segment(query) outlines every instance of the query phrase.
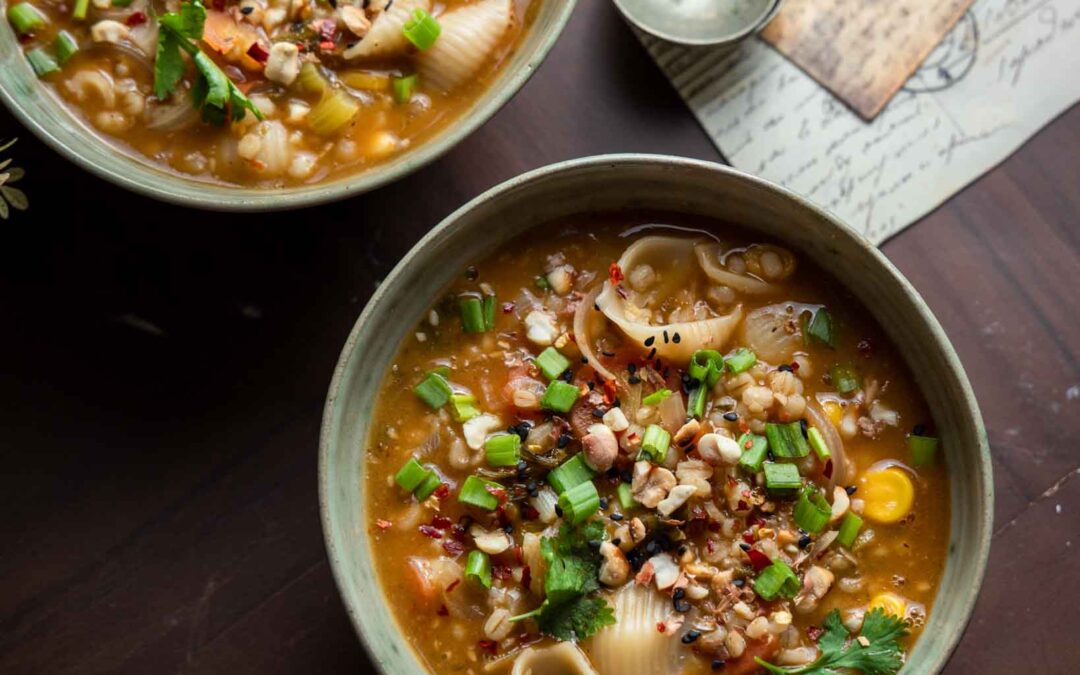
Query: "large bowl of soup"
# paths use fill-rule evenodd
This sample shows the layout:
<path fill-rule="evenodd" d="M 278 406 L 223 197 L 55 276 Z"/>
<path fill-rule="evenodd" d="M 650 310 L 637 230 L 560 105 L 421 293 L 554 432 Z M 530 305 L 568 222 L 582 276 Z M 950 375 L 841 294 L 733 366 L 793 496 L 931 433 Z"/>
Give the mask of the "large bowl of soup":
<path fill-rule="evenodd" d="M 671 157 L 620 155 L 575 160 L 531 172 L 492 189 L 449 216 L 419 242 L 380 285 L 345 344 L 326 402 L 320 449 L 321 512 L 331 566 L 349 615 L 375 664 L 384 672 L 553 673 L 927 673 L 941 670 L 966 626 L 982 581 L 990 540 L 993 496 L 987 439 L 968 380 L 946 336 L 917 292 L 877 249 L 828 213 L 778 186 L 719 165 Z"/>
<path fill-rule="evenodd" d="M 256 210 L 300 207 L 357 194 L 396 179 L 438 157 L 486 121 L 525 83 L 558 37 L 572 10 L 573 0 L 59 0 L 3 0 L 6 19 L 0 33 L 0 98 L 27 127 L 82 167 L 123 186 L 160 199 L 213 209 Z"/>

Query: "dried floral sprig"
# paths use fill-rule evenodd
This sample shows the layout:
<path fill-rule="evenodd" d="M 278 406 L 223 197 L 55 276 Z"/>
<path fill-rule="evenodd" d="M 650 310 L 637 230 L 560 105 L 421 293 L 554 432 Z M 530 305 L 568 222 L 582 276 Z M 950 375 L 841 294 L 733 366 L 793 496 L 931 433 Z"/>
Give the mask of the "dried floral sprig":
<path fill-rule="evenodd" d="M 20 189 L 11 185 L 25 177 L 25 171 L 19 167 L 11 166 L 12 158 L 0 160 L 0 219 L 7 220 L 11 208 L 22 211 L 27 209 L 29 205 L 27 195 Z M 0 144 L 0 152 L 7 150 L 17 142 L 18 138 L 14 138 L 7 142 Z"/>

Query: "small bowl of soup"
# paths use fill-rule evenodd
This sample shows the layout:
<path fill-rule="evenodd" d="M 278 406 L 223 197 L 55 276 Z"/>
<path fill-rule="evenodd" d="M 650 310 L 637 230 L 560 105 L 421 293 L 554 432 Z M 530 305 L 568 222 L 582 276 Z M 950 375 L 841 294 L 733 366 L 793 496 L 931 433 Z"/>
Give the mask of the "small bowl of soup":
<path fill-rule="evenodd" d="M 331 565 L 348 613 L 374 662 L 384 672 L 639 674 L 674 673 L 936 672 L 944 666 L 967 623 L 981 584 L 990 542 L 993 494 L 987 439 L 966 375 L 940 326 L 918 294 L 878 250 L 826 212 L 775 185 L 719 165 L 670 157 L 619 155 L 569 161 L 506 182 L 464 206 L 425 236 L 382 283 L 362 313 L 342 352 L 326 403 L 320 450 L 321 513 Z"/>
<path fill-rule="evenodd" d="M 557 39 L 575 3 L 571 0 L 73 0 L 4 0 L 5 25 L 0 32 L 0 97 L 22 122 L 60 152 L 104 178 L 153 197 L 205 208 L 240 210 L 293 208 L 350 196 L 387 183 L 438 157 L 482 124 L 523 85 Z"/>

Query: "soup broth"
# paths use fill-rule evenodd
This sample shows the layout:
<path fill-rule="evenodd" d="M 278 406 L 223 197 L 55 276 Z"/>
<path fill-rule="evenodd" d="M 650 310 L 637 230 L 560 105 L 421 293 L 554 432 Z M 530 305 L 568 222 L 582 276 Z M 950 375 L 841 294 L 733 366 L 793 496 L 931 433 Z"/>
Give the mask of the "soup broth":
<path fill-rule="evenodd" d="M 366 457 L 369 527 L 378 573 L 405 639 L 433 672 L 730 673 L 796 672 L 812 663 L 894 673 L 923 628 L 942 573 L 950 521 L 947 474 L 926 406 L 902 360 L 865 309 L 803 255 L 722 224 L 643 214 L 572 219 L 536 229 L 467 268 L 407 336 L 381 386 Z"/>
<path fill-rule="evenodd" d="M 473 107 L 518 44 L 542 0 L 194 0 L 21 0 L 8 5 L 8 16 L 36 73 L 93 128 L 159 164 L 184 174 L 223 183 L 267 188 L 314 183 L 363 170 L 419 145 Z"/>

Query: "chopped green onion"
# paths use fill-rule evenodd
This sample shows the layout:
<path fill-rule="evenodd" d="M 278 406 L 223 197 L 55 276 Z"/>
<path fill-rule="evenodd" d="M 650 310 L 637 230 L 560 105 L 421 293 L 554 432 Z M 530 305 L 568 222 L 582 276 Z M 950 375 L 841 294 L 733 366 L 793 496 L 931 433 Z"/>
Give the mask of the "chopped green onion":
<path fill-rule="evenodd" d="M 111 5 L 115 7 L 127 7 L 131 5 L 134 0 L 111 0 Z"/>
<path fill-rule="evenodd" d="M 471 550 L 467 558 L 464 573 L 465 580 L 477 583 L 487 589 L 490 589 L 492 582 L 492 567 L 489 555 L 483 551 L 477 550 Z"/>
<path fill-rule="evenodd" d="M 764 462 L 763 467 L 765 475 L 766 489 L 776 496 L 788 496 L 800 488 L 802 484 L 798 469 L 794 464 L 786 463 Z"/>
<path fill-rule="evenodd" d="M 705 402 L 708 389 L 704 383 L 700 383 L 697 387 L 690 392 L 689 397 L 688 416 L 697 419 L 701 419 L 704 414 Z"/>
<path fill-rule="evenodd" d="M 831 452 L 821 432 L 815 427 L 808 427 L 807 436 L 809 444 L 823 463 L 831 457 Z"/>
<path fill-rule="evenodd" d="M 437 40 L 441 32 L 441 26 L 438 21 L 423 9 L 418 8 L 413 11 L 412 17 L 405 23 L 402 31 L 405 37 L 421 51 L 429 49 Z"/>
<path fill-rule="evenodd" d="M 671 390 L 664 388 L 653 392 L 642 399 L 642 404 L 652 406 L 660 403 L 672 394 Z"/>
<path fill-rule="evenodd" d="M 848 394 L 860 388 L 860 379 L 855 368 L 849 365 L 834 365 L 830 371 L 831 378 L 834 389 L 841 394 Z"/>
<path fill-rule="evenodd" d="M 47 17 L 33 5 L 27 2 L 23 2 L 8 7 L 7 14 L 8 19 L 16 33 L 21 36 L 32 34 L 47 26 Z"/>
<path fill-rule="evenodd" d="M 89 6 L 89 0 L 75 0 L 73 8 L 72 17 L 77 20 L 85 20 Z"/>
<path fill-rule="evenodd" d="M 751 473 L 756 473 L 761 471 L 763 463 L 767 455 L 768 447 L 768 443 L 766 437 L 747 432 L 740 437 L 737 442 L 742 452 L 739 463 L 742 468 Z"/>
<path fill-rule="evenodd" d="M 26 57 L 32 69 L 38 77 L 44 77 L 60 70 L 59 66 L 55 60 L 42 48 L 38 48 L 30 50 L 26 53 Z"/>
<path fill-rule="evenodd" d="M 414 491 L 414 495 L 418 501 L 425 501 L 442 483 L 441 479 L 434 471 L 429 474 Z"/>
<path fill-rule="evenodd" d="M 725 360 L 725 364 L 731 373 L 736 374 L 746 371 L 754 365 L 757 361 L 756 354 L 751 350 L 744 348 L 738 348 L 732 355 Z"/>
<path fill-rule="evenodd" d="M 410 458 L 395 476 L 396 483 L 403 489 L 409 492 L 413 492 L 432 472 L 424 467 L 414 458 Z"/>
<path fill-rule="evenodd" d="M 801 422 L 797 421 L 785 424 L 766 423 L 766 435 L 770 449 L 774 456 L 785 458 L 799 458 L 807 456 L 810 452 L 810 448 L 802 433 Z"/>
<path fill-rule="evenodd" d="M 770 566 L 763 569 L 753 583 L 754 590 L 764 601 L 771 601 L 780 596 L 791 599 L 800 591 L 801 584 L 795 572 L 781 560 L 774 560 Z"/>
<path fill-rule="evenodd" d="M 494 330 L 495 320 L 495 311 L 496 299 L 494 295 L 485 295 L 482 302 L 483 315 L 485 330 L 490 331 Z"/>
<path fill-rule="evenodd" d="M 546 277 L 542 275 L 538 275 L 534 280 L 537 287 L 543 290 L 550 290 L 551 288 L 550 282 L 548 281 Z"/>
<path fill-rule="evenodd" d="M 583 522 L 599 510 L 599 495 L 595 486 L 591 480 L 580 483 L 562 493 L 559 497 L 558 504 L 564 515 L 574 526 Z"/>
<path fill-rule="evenodd" d="M 908 445 L 911 456 L 913 466 L 923 466 L 933 464 L 939 442 L 937 438 L 917 435 L 912 434 L 908 438 Z"/>
<path fill-rule="evenodd" d="M 485 510 L 492 511 L 498 507 L 498 498 L 489 490 L 506 490 L 499 483 L 486 480 L 474 475 L 469 475 L 462 484 L 458 496 L 458 501 L 464 504 L 474 506 Z"/>
<path fill-rule="evenodd" d="M 580 394 L 578 387 L 560 380 L 555 380 L 550 383 L 541 399 L 541 406 L 545 409 L 565 413 L 570 411 Z"/>
<path fill-rule="evenodd" d="M 53 45 L 59 64 L 63 65 L 79 51 L 78 43 L 74 37 L 67 30 L 60 30 L 57 34 Z"/>
<path fill-rule="evenodd" d="M 454 420 L 458 422 L 465 422 L 480 415 L 481 412 L 476 405 L 476 398 L 470 394 L 452 394 L 450 398 L 451 407 L 450 411 Z"/>
<path fill-rule="evenodd" d="M 624 511 L 628 511 L 638 505 L 632 494 L 632 489 L 630 483 L 621 482 L 617 489 L 617 494 L 620 505 Z"/>
<path fill-rule="evenodd" d="M 449 401 L 453 393 L 446 379 L 442 376 L 434 372 L 429 372 L 421 382 L 414 387 L 414 392 L 428 405 L 434 409 L 440 408 Z"/>
<path fill-rule="evenodd" d="M 831 314 L 823 307 L 813 312 L 809 320 L 804 319 L 803 326 L 806 341 L 812 340 L 832 348 L 836 348 L 836 335 L 834 329 Z"/>
<path fill-rule="evenodd" d="M 692 354 L 688 369 L 688 373 L 693 380 L 704 383 L 711 388 L 718 381 L 723 369 L 723 358 L 716 350 L 697 350 Z"/>
<path fill-rule="evenodd" d="M 846 548 L 850 548 L 854 542 L 863 524 L 862 518 L 855 514 L 849 511 L 845 516 L 840 526 L 837 537 L 837 541 Z"/>
<path fill-rule="evenodd" d="M 418 79 L 416 74 L 402 77 L 394 77 L 391 82 L 392 92 L 394 101 L 399 104 L 405 104 L 410 101 Z"/>
<path fill-rule="evenodd" d="M 831 513 L 831 508 L 818 489 L 809 485 L 801 490 L 793 512 L 796 524 L 804 531 L 811 534 L 815 534 L 821 531 L 828 524 Z"/>
<path fill-rule="evenodd" d="M 495 467 L 514 466 L 519 462 L 519 450 L 521 439 L 517 434 L 507 433 L 490 437 L 485 443 L 485 453 L 488 464 Z"/>
<path fill-rule="evenodd" d="M 643 438 L 639 455 L 639 459 L 647 458 L 651 461 L 658 464 L 663 463 L 666 458 L 670 443 L 670 433 L 659 425 L 651 424 L 646 428 Z"/>
<path fill-rule="evenodd" d="M 562 494 L 568 490 L 582 483 L 591 481 L 595 472 L 585 463 L 583 455 L 579 453 L 567 460 L 561 465 L 550 472 L 547 477 L 548 481 L 558 494 Z"/>
<path fill-rule="evenodd" d="M 435 368 L 428 372 L 439 375 L 448 380 L 450 379 L 451 372 L 451 368 L 448 366 L 439 366 Z"/>
<path fill-rule="evenodd" d="M 458 300 L 464 331 L 468 333 L 480 333 L 485 331 L 485 325 L 483 314 L 482 302 L 479 296 L 473 295 L 461 295 Z"/>
<path fill-rule="evenodd" d="M 567 359 L 553 347 L 548 347 L 535 359 L 534 363 L 549 380 L 556 380 L 570 365 L 570 361 Z"/>

